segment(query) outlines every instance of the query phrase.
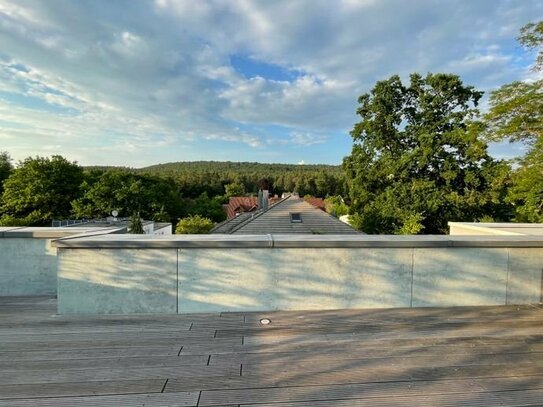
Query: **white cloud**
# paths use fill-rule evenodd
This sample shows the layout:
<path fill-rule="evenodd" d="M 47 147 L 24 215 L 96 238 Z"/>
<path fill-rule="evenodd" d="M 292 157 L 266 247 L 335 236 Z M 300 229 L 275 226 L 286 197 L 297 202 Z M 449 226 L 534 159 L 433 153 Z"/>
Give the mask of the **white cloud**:
<path fill-rule="evenodd" d="M 284 151 L 287 157 L 289 145 L 307 146 L 308 152 L 318 144 L 328 144 L 332 155 L 336 146 L 326 134 L 346 133 L 355 121 L 356 98 L 379 80 L 396 73 L 405 77 L 409 72 L 452 71 L 462 75 L 466 82 L 487 90 L 516 79 L 534 78 L 528 67 L 531 56 L 523 56 L 514 40 L 520 27 L 537 16 L 543 16 L 543 3 L 536 0 L 517 2 L 494 0 L 442 2 L 423 0 L 417 2 L 364 0 L 250 1 L 243 0 L 126 2 L 16 1 L 4 0 L 0 5 L 0 124 L 5 147 L 19 158 L 58 146 L 60 151 L 90 164 L 92 160 L 121 164 L 163 162 L 166 158 L 191 159 L 206 145 L 208 157 L 231 157 L 242 150 L 251 158 Z M 248 79 L 230 64 L 230 55 L 239 55 L 301 74 L 286 80 L 273 80 L 262 74 Z"/>
<path fill-rule="evenodd" d="M 308 133 L 301 133 L 295 132 L 291 134 L 291 142 L 298 145 L 305 146 L 310 146 L 314 144 L 319 144 L 323 143 L 328 139 L 324 136 L 320 136 Z"/>

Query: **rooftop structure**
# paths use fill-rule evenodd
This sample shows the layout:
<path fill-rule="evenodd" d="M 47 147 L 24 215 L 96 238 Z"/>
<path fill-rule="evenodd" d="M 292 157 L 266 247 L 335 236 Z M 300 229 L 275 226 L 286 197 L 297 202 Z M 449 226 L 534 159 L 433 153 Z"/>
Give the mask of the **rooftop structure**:
<path fill-rule="evenodd" d="M 348 225 L 301 198 L 295 195 L 289 195 L 267 209 L 256 213 L 245 213 L 222 223 L 213 229 L 210 233 L 225 234 L 255 235 L 260 234 L 356 234 L 360 233 Z"/>
<path fill-rule="evenodd" d="M 250 196 L 237 197 L 230 197 L 228 204 L 222 205 L 225 211 L 228 219 L 234 218 L 244 213 L 255 212 L 259 209 L 258 197 Z M 277 196 L 269 196 L 268 199 L 268 207 L 273 205 L 282 199 Z"/>
<path fill-rule="evenodd" d="M 131 218 L 119 218 L 109 217 L 102 219 L 89 219 L 67 220 L 57 220 L 52 222 L 52 227 L 73 228 L 84 228 L 88 229 L 92 228 L 103 229 L 112 228 L 119 229 L 121 234 L 129 232 L 131 224 Z M 156 235 L 172 235 L 172 224 L 167 222 L 157 222 L 150 220 L 146 220 L 142 219 L 142 225 L 145 234 Z"/>
<path fill-rule="evenodd" d="M 449 222 L 450 234 L 453 235 L 497 235 L 508 236 L 536 235 L 543 236 L 543 224 L 523 223 L 480 223 L 458 222 Z"/>
<path fill-rule="evenodd" d="M 51 297 L 0 297 L 0 406 L 131 406 L 240 407 L 483 406 L 538 406 L 543 398 L 543 364 L 540 356 L 543 351 L 543 308 L 539 306 L 515 306 L 268 312 L 252 312 L 170 315 L 55 316 L 56 300 Z"/>

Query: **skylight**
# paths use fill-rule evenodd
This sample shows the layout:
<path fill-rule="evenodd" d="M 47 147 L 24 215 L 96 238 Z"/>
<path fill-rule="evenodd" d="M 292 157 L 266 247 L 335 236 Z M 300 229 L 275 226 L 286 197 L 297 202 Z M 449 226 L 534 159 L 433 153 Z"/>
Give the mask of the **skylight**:
<path fill-rule="evenodd" d="M 302 220 L 301 213 L 290 213 L 291 221 L 291 223 L 302 223 Z"/>

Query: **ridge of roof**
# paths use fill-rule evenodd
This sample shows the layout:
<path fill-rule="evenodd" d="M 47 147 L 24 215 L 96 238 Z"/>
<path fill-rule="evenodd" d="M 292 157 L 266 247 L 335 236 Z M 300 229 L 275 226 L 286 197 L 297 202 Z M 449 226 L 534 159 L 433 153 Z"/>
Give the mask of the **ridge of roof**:
<path fill-rule="evenodd" d="M 244 215 L 245 214 L 251 214 L 251 212 L 243 212 L 238 215 L 231 218 L 227 219 L 222 222 L 219 223 L 212 228 L 209 233 L 213 233 L 218 229 L 229 224 L 235 222 L 233 221 L 239 220 L 239 217 Z"/>
<path fill-rule="evenodd" d="M 341 221 L 337 218 L 315 206 L 303 199 L 293 195 L 289 195 L 279 203 L 241 223 L 232 229 L 230 233 L 234 234 L 239 233 L 245 233 L 252 234 L 261 227 L 268 228 L 258 218 L 267 214 L 274 209 L 281 213 L 281 218 L 276 218 L 279 214 L 275 215 L 271 214 L 268 216 L 272 216 L 270 227 L 284 229 L 286 228 L 290 231 L 275 232 L 276 233 L 300 233 L 299 229 L 295 228 L 291 232 L 290 228 L 285 226 L 287 222 L 283 218 L 286 212 L 301 212 L 311 216 L 312 221 L 304 225 L 309 231 L 305 233 L 321 234 L 334 233 L 361 233 L 353 227 Z M 283 219 L 284 225 L 278 226 L 277 219 Z M 287 201 L 289 206 L 284 209 L 280 208 L 284 205 L 287 205 Z M 322 221 L 316 221 L 319 217 Z M 329 232 L 332 230 L 336 230 L 336 232 Z"/>
<path fill-rule="evenodd" d="M 289 195 L 277 202 L 272 205 L 269 206 L 266 210 L 262 210 L 255 213 L 249 218 L 242 222 L 231 230 L 230 233 L 233 233 L 238 230 L 244 226 L 248 223 L 261 216 L 269 211 L 273 208 L 274 208 L 278 206 L 289 199 L 294 195 L 290 194 Z"/>

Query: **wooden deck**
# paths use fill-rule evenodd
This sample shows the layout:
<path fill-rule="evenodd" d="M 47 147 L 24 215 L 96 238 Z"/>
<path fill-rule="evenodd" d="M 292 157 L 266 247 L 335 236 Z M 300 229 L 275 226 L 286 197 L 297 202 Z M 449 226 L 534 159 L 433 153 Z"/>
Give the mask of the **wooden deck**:
<path fill-rule="evenodd" d="M 248 406 L 303 407 L 346 406 L 543 406 L 543 307 L 537 306 L 403 309 L 177 315 L 101 316 L 55 316 L 56 300 L 44 297 L 2 297 L 0 301 L 0 406 Z M 264 326 L 259 322 L 262 317 L 271 318 L 271 324 Z"/>

